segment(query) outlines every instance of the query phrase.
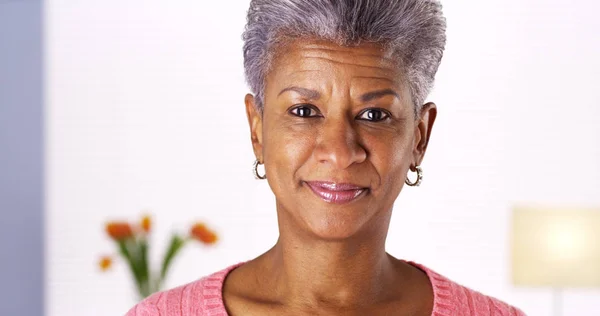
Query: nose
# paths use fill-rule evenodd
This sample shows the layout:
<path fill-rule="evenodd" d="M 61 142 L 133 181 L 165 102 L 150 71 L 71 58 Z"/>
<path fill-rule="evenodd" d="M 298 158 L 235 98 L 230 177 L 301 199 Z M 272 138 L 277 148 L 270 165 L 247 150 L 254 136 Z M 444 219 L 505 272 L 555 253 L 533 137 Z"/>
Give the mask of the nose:
<path fill-rule="evenodd" d="M 360 163 L 366 160 L 367 152 L 363 146 L 359 143 L 358 134 L 350 121 L 346 118 L 336 118 L 328 117 L 322 124 L 315 149 L 314 154 L 317 160 L 321 163 L 326 163 L 339 170 L 343 170 L 356 163 Z"/>

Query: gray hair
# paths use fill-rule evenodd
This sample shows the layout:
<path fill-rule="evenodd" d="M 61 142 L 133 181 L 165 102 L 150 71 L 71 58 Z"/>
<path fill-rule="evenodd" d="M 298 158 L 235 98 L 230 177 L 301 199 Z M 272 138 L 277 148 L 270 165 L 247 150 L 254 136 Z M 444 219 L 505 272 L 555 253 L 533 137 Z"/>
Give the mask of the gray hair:
<path fill-rule="evenodd" d="M 263 110 L 265 79 L 277 46 L 285 42 L 284 38 L 318 38 L 348 46 L 368 42 L 380 43 L 395 56 L 404 71 L 415 108 L 415 112 L 419 110 L 433 85 L 434 77 L 441 61 L 446 41 L 446 21 L 442 14 L 442 7 L 438 0 L 252 0 L 248 11 L 246 28 L 243 35 L 244 45 L 244 63 L 246 79 L 255 97 L 259 111 Z"/>

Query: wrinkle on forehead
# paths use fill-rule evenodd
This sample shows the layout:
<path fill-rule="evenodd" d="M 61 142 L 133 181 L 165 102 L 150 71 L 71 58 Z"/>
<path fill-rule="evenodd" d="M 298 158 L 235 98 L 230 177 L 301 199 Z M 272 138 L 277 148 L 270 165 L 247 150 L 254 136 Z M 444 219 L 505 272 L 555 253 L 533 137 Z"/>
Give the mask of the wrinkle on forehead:
<path fill-rule="evenodd" d="M 271 71 L 278 70 L 291 66 L 293 73 L 313 71 L 323 71 L 329 67 L 358 67 L 363 68 L 365 78 L 371 76 L 398 80 L 401 73 L 397 60 L 386 56 L 380 52 L 380 48 L 374 45 L 371 47 L 345 47 L 334 44 L 324 45 L 320 44 L 318 45 L 314 44 L 302 45 L 305 43 L 294 43 L 286 46 L 285 50 L 280 51 L 273 61 L 272 66 L 280 69 L 271 68 Z"/>
<path fill-rule="evenodd" d="M 372 68 L 376 70 L 386 71 L 390 71 L 390 67 L 375 65 L 367 63 L 362 63 L 359 61 L 365 61 L 359 59 L 354 56 L 337 56 L 334 58 L 326 55 L 322 56 L 313 53 L 315 52 L 309 52 L 311 53 L 301 54 L 301 57 L 309 59 L 318 59 L 322 60 L 336 64 L 343 65 L 348 65 L 368 68 Z M 358 57 L 363 57 L 362 55 Z"/>
<path fill-rule="evenodd" d="M 331 42 L 314 40 L 315 41 L 301 40 L 297 40 L 296 44 L 302 45 L 306 49 L 317 49 L 322 51 L 343 52 L 355 53 L 357 52 L 356 48 L 365 48 L 370 50 L 370 52 L 364 51 L 362 55 L 366 55 L 381 58 L 391 58 L 392 56 L 391 51 L 387 50 L 381 44 L 373 43 L 366 43 L 361 45 L 349 46 L 345 46 L 336 44 Z"/>
<path fill-rule="evenodd" d="M 273 49 L 271 61 L 283 62 L 292 55 L 297 55 L 294 57 L 321 58 L 332 62 L 367 67 L 378 67 L 383 69 L 398 70 L 402 69 L 401 59 L 383 44 L 368 42 L 357 45 L 348 46 L 340 45 L 326 40 L 318 39 L 289 39 L 278 44 Z"/>

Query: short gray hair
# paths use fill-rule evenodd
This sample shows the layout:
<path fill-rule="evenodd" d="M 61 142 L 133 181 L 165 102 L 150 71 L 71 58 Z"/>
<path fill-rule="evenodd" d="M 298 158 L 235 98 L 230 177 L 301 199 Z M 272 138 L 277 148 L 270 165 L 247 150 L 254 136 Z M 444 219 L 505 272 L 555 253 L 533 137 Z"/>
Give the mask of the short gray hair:
<path fill-rule="evenodd" d="M 243 35 L 244 45 L 244 63 L 246 79 L 256 98 L 256 104 L 260 112 L 263 108 L 265 79 L 276 48 L 286 38 L 315 38 L 327 40 L 343 45 L 358 45 L 362 42 L 373 42 L 382 44 L 394 54 L 403 68 L 415 108 L 415 112 L 419 110 L 433 85 L 434 77 L 441 61 L 446 41 L 446 22 L 443 16 L 441 4 L 436 0 L 251 0 L 247 18 L 247 24 Z"/>

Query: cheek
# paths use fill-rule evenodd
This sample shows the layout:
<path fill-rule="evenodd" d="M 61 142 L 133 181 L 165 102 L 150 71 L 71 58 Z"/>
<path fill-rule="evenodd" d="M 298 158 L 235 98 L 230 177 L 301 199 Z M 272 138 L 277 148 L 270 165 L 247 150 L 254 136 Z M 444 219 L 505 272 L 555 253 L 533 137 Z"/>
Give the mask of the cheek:
<path fill-rule="evenodd" d="M 296 172 L 308 160 L 311 155 L 315 138 L 313 137 L 314 129 L 306 128 L 285 126 L 285 124 L 264 124 L 264 146 L 265 162 L 270 170 L 269 171 L 273 176 L 273 180 L 284 181 L 283 176 L 288 177 Z"/>
<path fill-rule="evenodd" d="M 398 180 L 404 179 L 405 173 L 411 163 L 412 155 L 412 135 L 404 134 L 385 138 L 380 136 L 376 141 L 375 139 L 366 143 L 371 144 L 368 149 L 370 156 L 370 160 L 373 166 L 378 173 L 380 182 L 379 185 L 383 188 L 395 191 L 400 187 L 403 181 Z"/>

